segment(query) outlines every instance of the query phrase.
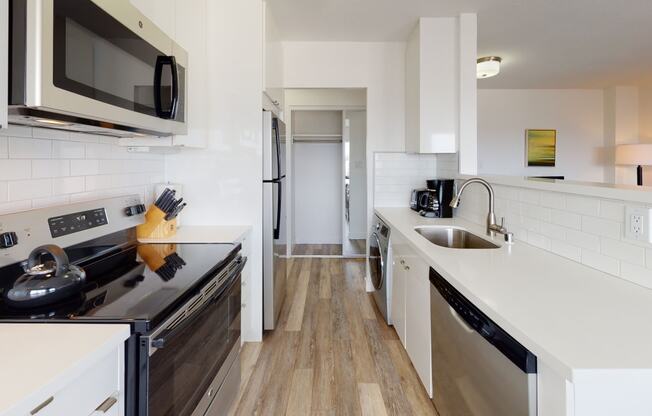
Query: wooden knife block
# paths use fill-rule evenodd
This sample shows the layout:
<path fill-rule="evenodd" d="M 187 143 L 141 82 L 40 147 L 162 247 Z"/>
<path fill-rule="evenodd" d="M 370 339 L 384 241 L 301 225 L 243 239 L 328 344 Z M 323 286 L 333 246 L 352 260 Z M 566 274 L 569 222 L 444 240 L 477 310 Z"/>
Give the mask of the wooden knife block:
<path fill-rule="evenodd" d="M 176 218 L 169 221 L 165 221 L 165 213 L 153 204 L 145 214 L 145 222 L 137 226 L 137 237 L 141 239 L 164 239 L 176 235 L 177 225 Z"/>

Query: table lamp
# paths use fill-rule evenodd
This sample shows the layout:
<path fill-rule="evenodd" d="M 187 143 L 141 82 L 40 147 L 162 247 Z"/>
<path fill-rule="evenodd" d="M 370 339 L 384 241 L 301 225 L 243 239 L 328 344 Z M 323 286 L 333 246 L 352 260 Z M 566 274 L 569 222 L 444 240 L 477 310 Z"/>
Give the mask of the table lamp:
<path fill-rule="evenodd" d="M 616 146 L 616 164 L 621 165 L 630 165 L 637 166 L 637 185 L 642 186 L 643 184 L 643 170 L 642 166 L 648 166 L 652 165 L 652 144 L 625 144 Z"/>

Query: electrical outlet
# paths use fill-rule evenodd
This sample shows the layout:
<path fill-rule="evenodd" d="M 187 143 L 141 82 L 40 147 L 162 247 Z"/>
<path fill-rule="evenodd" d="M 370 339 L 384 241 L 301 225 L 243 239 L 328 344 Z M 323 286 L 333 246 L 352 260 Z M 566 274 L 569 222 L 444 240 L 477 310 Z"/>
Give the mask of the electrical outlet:
<path fill-rule="evenodd" d="M 626 207 L 625 230 L 625 237 L 629 239 L 640 241 L 652 242 L 652 208 L 640 207 Z"/>

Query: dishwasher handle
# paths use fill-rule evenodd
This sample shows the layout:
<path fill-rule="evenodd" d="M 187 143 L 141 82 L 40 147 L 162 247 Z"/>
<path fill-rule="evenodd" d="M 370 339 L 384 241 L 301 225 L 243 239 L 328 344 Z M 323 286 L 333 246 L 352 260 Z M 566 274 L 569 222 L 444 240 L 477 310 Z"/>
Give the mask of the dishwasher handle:
<path fill-rule="evenodd" d="M 502 329 L 477 307 L 456 289 L 431 267 L 430 269 L 430 283 L 448 304 L 451 315 L 467 332 L 475 332 L 491 344 L 525 373 L 537 373 L 537 361 L 536 356 Z"/>

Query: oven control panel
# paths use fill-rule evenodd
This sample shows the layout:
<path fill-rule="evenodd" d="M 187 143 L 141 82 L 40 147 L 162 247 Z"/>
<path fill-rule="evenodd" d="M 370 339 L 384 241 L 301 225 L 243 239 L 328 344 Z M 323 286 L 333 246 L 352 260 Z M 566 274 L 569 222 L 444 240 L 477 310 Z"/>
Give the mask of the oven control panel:
<path fill-rule="evenodd" d="M 68 214 L 60 216 L 48 218 L 48 224 L 52 238 L 56 238 L 78 232 L 108 224 L 108 221 L 105 208 L 98 208 L 90 210 Z"/>

